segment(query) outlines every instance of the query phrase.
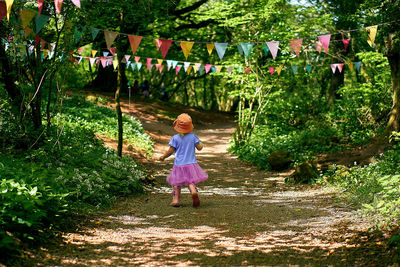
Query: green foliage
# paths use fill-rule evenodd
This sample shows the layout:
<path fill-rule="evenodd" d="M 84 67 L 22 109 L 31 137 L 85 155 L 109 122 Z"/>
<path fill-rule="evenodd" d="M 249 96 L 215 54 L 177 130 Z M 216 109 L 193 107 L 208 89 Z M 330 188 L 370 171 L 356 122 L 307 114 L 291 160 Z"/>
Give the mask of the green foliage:
<path fill-rule="evenodd" d="M 398 208 L 400 205 L 400 172 L 399 168 L 400 162 L 400 155 L 399 144 L 392 150 L 388 151 L 373 163 L 363 167 L 355 166 L 351 168 L 346 168 L 342 166 L 332 166 L 330 170 L 323 176 L 323 180 L 327 183 L 333 185 L 339 189 L 349 201 L 360 207 L 364 213 L 368 214 L 372 218 L 379 224 L 398 223 L 400 219 L 400 212 Z"/>

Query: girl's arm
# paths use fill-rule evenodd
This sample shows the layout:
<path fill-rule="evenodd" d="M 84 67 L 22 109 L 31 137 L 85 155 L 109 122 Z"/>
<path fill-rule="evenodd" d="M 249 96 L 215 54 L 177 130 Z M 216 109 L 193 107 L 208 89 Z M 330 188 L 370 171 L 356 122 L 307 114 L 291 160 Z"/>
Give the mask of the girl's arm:
<path fill-rule="evenodd" d="M 163 161 L 174 153 L 175 149 L 174 147 L 170 146 L 168 150 L 163 154 L 165 155 L 163 155 L 158 159 L 161 161 Z"/>
<path fill-rule="evenodd" d="M 197 150 L 199 150 L 199 151 L 203 149 L 203 147 L 204 147 L 202 142 L 198 142 L 200 143 L 196 146 Z"/>

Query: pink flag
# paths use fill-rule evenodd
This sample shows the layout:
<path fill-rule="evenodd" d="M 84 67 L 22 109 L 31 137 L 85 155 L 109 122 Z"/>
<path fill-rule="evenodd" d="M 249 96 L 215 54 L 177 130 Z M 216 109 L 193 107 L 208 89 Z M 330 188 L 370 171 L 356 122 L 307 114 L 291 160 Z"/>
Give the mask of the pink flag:
<path fill-rule="evenodd" d="M 267 42 L 267 45 L 271 53 L 274 60 L 276 59 L 274 58 L 276 58 L 279 46 L 279 41 L 270 41 L 272 42 Z"/>
<path fill-rule="evenodd" d="M 63 0 L 54 0 L 55 4 L 56 11 L 59 15 L 61 12 Z"/>
<path fill-rule="evenodd" d="M 43 6 L 43 1 L 45 0 L 38 0 L 38 7 L 39 11 L 38 16 L 40 16 Z"/>
<path fill-rule="evenodd" d="M 80 1 L 81 0 L 71 0 L 72 3 L 79 8 L 81 8 Z"/>
<path fill-rule="evenodd" d="M 138 63 L 139 63 L 140 57 L 136 56 L 135 57 L 135 62 Z"/>
<path fill-rule="evenodd" d="M 176 68 L 176 73 L 177 75 L 180 70 L 181 68 L 181 65 L 177 65 Z"/>
<path fill-rule="evenodd" d="M 128 37 L 132 51 L 133 56 L 135 54 L 138 47 L 142 39 L 142 36 L 128 35 Z"/>
<path fill-rule="evenodd" d="M 296 54 L 296 55 L 298 58 L 300 53 L 303 40 L 304 39 L 293 39 L 295 40 L 290 40 L 291 45 L 293 50 Z"/>
<path fill-rule="evenodd" d="M 337 64 L 331 64 L 331 68 L 333 73 L 335 73 L 336 72 Z"/>
<path fill-rule="evenodd" d="M 93 66 L 93 65 L 96 60 L 96 58 L 89 58 L 90 65 Z"/>
<path fill-rule="evenodd" d="M 104 68 L 105 68 L 107 63 L 107 59 L 103 57 L 101 57 L 100 60 L 103 67 Z"/>
<path fill-rule="evenodd" d="M 161 51 L 163 58 L 165 58 L 168 51 L 172 43 L 172 40 L 168 40 L 160 39 L 158 40 L 162 43 L 160 45 Z"/>
<path fill-rule="evenodd" d="M 276 67 L 268 67 L 269 70 L 271 75 L 273 75 L 275 68 Z"/>
<path fill-rule="evenodd" d="M 116 51 L 116 47 L 110 47 L 109 50 L 111 52 L 112 56 L 115 56 Z"/>
<path fill-rule="evenodd" d="M 196 72 L 198 69 L 199 71 L 200 66 L 201 68 L 201 63 L 196 63 L 194 64 Z"/>
<path fill-rule="evenodd" d="M 337 67 L 340 73 L 342 72 L 344 65 L 342 62 L 341 64 L 337 64 Z"/>
<path fill-rule="evenodd" d="M 157 51 L 160 49 L 161 45 L 161 40 L 159 39 L 154 39 L 156 45 Z"/>
<path fill-rule="evenodd" d="M 129 55 L 125 55 L 124 58 L 126 62 L 128 62 L 131 56 Z"/>
<path fill-rule="evenodd" d="M 160 65 L 159 67 L 159 71 L 161 74 L 164 67 L 164 65 Z"/>
<path fill-rule="evenodd" d="M 316 42 L 317 51 L 320 53 L 321 53 L 322 47 L 322 46 L 321 42 L 317 41 L 319 42 Z"/>
<path fill-rule="evenodd" d="M 206 73 L 208 73 L 210 70 L 212 66 L 211 64 L 207 64 L 206 63 L 205 68 Z"/>
<path fill-rule="evenodd" d="M 147 58 L 147 65 L 151 64 L 152 58 Z"/>
<path fill-rule="evenodd" d="M 233 69 L 234 68 L 230 66 L 228 67 L 227 68 L 229 75 L 231 75 Z"/>
<path fill-rule="evenodd" d="M 155 64 L 156 68 L 156 70 L 159 70 L 159 67 L 162 65 L 159 64 Z"/>
<path fill-rule="evenodd" d="M 81 56 L 83 48 L 78 48 L 78 52 Z"/>
<path fill-rule="evenodd" d="M 318 36 L 318 38 L 324 48 L 326 54 L 327 52 L 328 54 L 328 50 L 330 42 L 331 35 L 330 34 L 326 35 Z"/>
<path fill-rule="evenodd" d="M 350 41 L 350 39 L 342 39 L 342 41 L 344 45 L 344 49 L 347 50 L 348 45 Z"/>

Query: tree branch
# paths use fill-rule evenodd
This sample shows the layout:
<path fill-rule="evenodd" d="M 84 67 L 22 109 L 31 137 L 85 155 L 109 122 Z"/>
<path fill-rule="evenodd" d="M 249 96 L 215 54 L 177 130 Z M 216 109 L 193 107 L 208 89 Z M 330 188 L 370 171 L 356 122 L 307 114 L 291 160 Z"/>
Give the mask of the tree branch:
<path fill-rule="evenodd" d="M 205 27 L 215 22 L 215 20 L 211 19 L 208 20 L 199 22 L 200 23 L 187 24 L 181 25 L 175 28 L 176 31 L 179 31 L 185 29 L 197 29 Z"/>
<path fill-rule="evenodd" d="M 193 5 L 183 8 L 179 10 L 175 10 L 172 14 L 178 17 L 181 16 L 181 15 L 192 11 L 195 10 L 208 1 L 209 0 L 201 0 L 198 2 L 193 4 Z"/>

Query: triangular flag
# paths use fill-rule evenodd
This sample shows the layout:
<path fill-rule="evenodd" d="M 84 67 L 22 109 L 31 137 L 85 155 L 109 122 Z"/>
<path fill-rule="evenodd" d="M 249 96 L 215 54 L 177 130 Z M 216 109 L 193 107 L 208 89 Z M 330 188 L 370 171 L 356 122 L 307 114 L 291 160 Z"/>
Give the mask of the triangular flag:
<path fill-rule="evenodd" d="M 184 67 L 186 73 L 190 65 L 190 62 L 184 62 Z"/>
<path fill-rule="evenodd" d="M 189 75 L 191 73 L 192 67 L 193 66 L 189 66 L 187 70 L 187 74 Z"/>
<path fill-rule="evenodd" d="M 316 42 L 316 47 L 318 52 L 321 53 L 322 49 L 322 45 L 320 41 Z"/>
<path fill-rule="evenodd" d="M 195 63 L 194 66 L 194 70 L 197 71 L 200 69 L 201 65 L 201 63 Z"/>
<path fill-rule="evenodd" d="M 212 66 L 211 68 L 211 72 L 213 73 L 217 72 L 215 71 L 217 70 L 215 66 Z"/>
<path fill-rule="evenodd" d="M 136 63 L 132 63 L 131 65 L 132 71 L 134 71 L 137 64 Z"/>
<path fill-rule="evenodd" d="M 151 64 L 152 60 L 152 58 L 147 58 L 147 65 Z"/>
<path fill-rule="evenodd" d="M 112 62 L 114 69 L 115 70 L 118 66 L 118 59 L 114 59 Z"/>
<path fill-rule="evenodd" d="M 5 17 L 7 16 L 7 7 L 5 2 L 0 2 L 0 20 L 1 20 Z"/>
<path fill-rule="evenodd" d="M 75 44 L 77 44 L 81 38 L 84 31 L 85 31 L 86 27 L 85 25 L 83 28 L 79 29 L 78 26 L 74 28 L 74 38 Z"/>
<path fill-rule="evenodd" d="M 354 68 L 354 63 L 352 62 L 350 62 L 346 64 L 349 66 L 349 67 L 352 72 Z"/>
<path fill-rule="evenodd" d="M 125 62 L 129 62 L 129 60 L 131 56 L 130 55 L 126 55 L 124 56 Z"/>
<path fill-rule="evenodd" d="M 139 72 L 143 64 L 141 63 L 136 63 L 136 65 L 138 72 Z"/>
<path fill-rule="evenodd" d="M 138 63 L 139 63 L 140 57 L 136 56 L 135 57 L 135 62 Z"/>
<path fill-rule="evenodd" d="M 96 58 L 89 58 L 90 64 L 90 66 L 94 66 L 93 65 L 96 60 Z"/>
<path fill-rule="evenodd" d="M 118 48 L 114 47 L 110 47 L 109 50 L 113 57 L 114 55 L 115 57 L 116 49 Z"/>
<path fill-rule="evenodd" d="M 270 74 L 273 75 L 275 68 L 276 67 L 268 67 Z"/>
<path fill-rule="evenodd" d="M 82 46 L 81 48 L 78 48 L 78 52 L 81 56 L 83 50 Z"/>
<path fill-rule="evenodd" d="M 199 73 L 201 76 L 204 72 L 205 71 L 203 66 L 202 65 L 199 69 Z"/>
<path fill-rule="evenodd" d="M 108 51 L 103 51 L 103 56 L 106 57 L 110 54 L 109 53 Z"/>
<path fill-rule="evenodd" d="M 216 50 L 220 59 L 221 61 L 223 57 L 227 48 L 228 44 L 229 43 L 214 43 L 215 47 Z"/>
<path fill-rule="evenodd" d="M 343 63 L 339 63 L 341 64 L 337 64 L 337 67 L 340 73 L 342 72 L 344 65 Z"/>
<path fill-rule="evenodd" d="M 97 50 L 92 50 L 92 57 L 95 57 L 96 53 L 97 55 Z"/>
<path fill-rule="evenodd" d="M 176 74 L 178 74 L 182 66 L 183 65 L 177 65 L 175 69 L 176 69 Z"/>
<path fill-rule="evenodd" d="M 221 65 L 217 65 L 215 66 L 216 68 L 216 73 L 218 73 L 222 70 L 222 66 Z"/>
<path fill-rule="evenodd" d="M 241 45 L 237 45 L 238 51 L 240 56 L 243 56 L 244 54 L 243 47 L 242 49 Z"/>
<path fill-rule="evenodd" d="M 268 56 L 269 50 L 268 46 L 266 45 L 262 45 L 262 46 L 265 56 Z"/>
<path fill-rule="evenodd" d="M 360 70 L 361 62 L 354 62 L 354 67 L 355 65 L 358 72 Z"/>
<path fill-rule="evenodd" d="M 45 15 L 41 14 L 43 15 L 38 16 L 37 14 L 35 21 L 36 19 L 36 33 L 39 33 L 40 31 L 47 22 L 49 19 L 49 17 Z"/>
<path fill-rule="evenodd" d="M 207 64 L 204 66 L 205 68 L 206 73 L 208 73 L 210 70 L 212 66 L 211 64 Z"/>
<path fill-rule="evenodd" d="M 25 27 L 25 37 L 28 38 L 33 31 L 31 28 L 27 27 Z"/>
<path fill-rule="evenodd" d="M 63 0 L 54 0 L 54 2 L 57 14 L 60 14 L 61 12 Z"/>
<path fill-rule="evenodd" d="M 329 34 L 326 35 L 318 36 L 318 38 L 321 44 L 324 49 L 325 53 L 328 53 L 328 50 L 330 42 L 331 35 Z"/>
<path fill-rule="evenodd" d="M 128 37 L 130 44 L 133 56 L 135 54 L 140 43 L 142 39 L 142 36 L 130 35 L 128 35 Z"/>
<path fill-rule="evenodd" d="M 208 52 L 211 57 L 211 54 L 214 48 L 214 43 L 208 43 L 206 44 L 207 50 Z"/>
<path fill-rule="evenodd" d="M 161 47 L 161 43 L 160 39 L 154 39 L 156 46 L 158 52 L 160 48 Z"/>
<path fill-rule="evenodd" d="M 31 21 L 35 15 L 35 13 L 28 10 L 23 9 L 22 11 L 21 9 L 21 13 L 20 17 L 21 15 L 22 27 L 25 28 L 26 28 Z"/>
<path fill-rule="evenodd" d="M 14 0 L 5 0 L 6 5 L 7 19 L 9 22 L 9 17 L 11 10 Z"/>
<path fill-rule="evenodd" d="M 180 42 L 181 47 L 184 55 L 186 59 L 187 59 L 190 52 L 193 46 L 194 42 L 191 42 L 184 41 Z"/>
<path fill-rule="evenodd" d="M 159 67 L 159 71 L 161 74 L 164 67 L 164 65 L 160 65 Z"/>
<path fill-rule="evenodd" d="M 300 53 L 303 40 L 302 38 L 300 39 L 298 39 L 290 40 L 291 46 L 293 50 L 296 54 L 296 55 L 298 58 Z"/>
<path fill-rule="evenodd" d="M 118 35 L 119 34 L 118 32 L 108 31 L 109 30 L 104 30 L 104 34 L 106 42 L 107 47 L 109 50 L 112 45 L 114 41 Z"/>
<path fill-rule="evenodd" d="M 376 33 L 377 35 L 377 30 L 378 26 L 376 24 L 375 26 L 371 26 L 366 28 L 366 30 L 368 34 L 368 40 L 367 40 L 370 46 L 373 47 L 375 41 Z"/>
<path fill-rule="evenodd" d="M 333 73 L 335 73 L 336 72 L 337 64 L 331 64 L 331 68 Z"/>
<path fill-rule="evenodd" d="M 159 39 L 161 43 L 161 51 L 163 58 L 165 58 L 168 51 L 173 41 L 171 40 L 169 40 Z"/>
<path fill-rule="evenodd" d="M 233 69 L 234 68 L 230 66 L 228 67 L 227 68 L 228 74 L 231 75 Z"/>
<path fill-rule="evenodd" d="M 347 50 L 348 45 L 350 41 L 350 39 L 342 39 L 342 41 L 344 45 L 344 49 Z"/>
<path fill-rule="evenodd" d="M 242 48 L 247 60 L 248 60 L 252 50 L 254 44 L 252 43 L 242 43 L 240 44 Z"/>
<path fill-rule="evenodd" d="M 43 7 L 43 4 L 44 0 L 38 0 L 38 10 L 39 10 L 38 14 L 40 17 L 41 13 Z"/>
<path fill-rule="evenodd" d="M 164 60 L 162 59 L 157 59 L 158 64 L 161 65 L 162 65 L 162 64 Z"/>
<path fill-rule="evenodd" d="M 167 60 L 167 64 L 168 70 L 169 71 L 172 65 L 172 60 Z"/>
<path fill-rule="evenodd" d="M 178 61 L 173 60 L 172 63 L 172 68 L 176 68 L 176 67 L 178 63 Z"/>
<path fill-rule="evenodd" d="M 48 55 L 49 51 L 48 49 L 44 49 L 43 51 L 44 57 L 44 59 L 46 59 Z"/>
<path fill-rule="evenodd" d="M 79 65 L 81 62 L 83 57 L 81 56 L 80 55 L 79 60 L 77 63 Z"/>
<path fill-rule="evenodd" d="M 267 42 L 267 45 L 271 53 L 274 60 L 276 59 L 274 58 L 276 58 L 279 47 L 279 41 L 270 41 L 272 42 Z"/>
<path fill-rule="evenodd" d="M 97 36 L 100 30 L 96 28 L 91 28 L 92 39 L 94 40 Z"/>
<path fill-rule="evenodd" d="M 40 40 L 41 44 L 41 50 L 43 50 L 45 46 L 46 42 L 44 39 L 42 39 Z"/>
<path fill-rule="evenodd" d="M 53 51 L 49 51 L 49 55 L 48 53 L 49 57 L 49 59 L 52 59 L 54 55 L 55 52 Z"/>
<path fill-rule="evenodd" d="M 308 73 L 311 73 L 312 67 L 312 65 L 308 65 L 305 67 Z"/>
<path fill-rule="evenodd" d="M 41 38 L 36 34 L 35 35 L 35 46 L 37 46 L 40 41 Z"/>
<path fill-rule="evenodd" d="M 276 72 L 277 70 L 278 75 L 280 75 L 283 68 L 283 66 L 278 66 L 280 67 L 276 67 Z"/>
<path fill-rule="evenodd" d="M 131 62 L 131 61 L 126 61 L 126 66 L 128 69 L 131 64 L 136 64 Z M 126 59 L 125 58 L 125 60 L 126 60 Z"/>
<path fill-rule="evenodd" d="M 79 8 L 81 8 L 80 0 L 71 0 L 72 3 Z"/>
<path fill-rule="evenodd" d="M 105 68 L 107 63 L 107 59 L 103 57 L 101 57 L 100 60 L 103 67 L 104 68 Z"/>
<path fill-rule="evenodd" d="M 294 75 L 296 75 L 298 68 L 298 66 L 292 66 L 292 70 Z"/>

